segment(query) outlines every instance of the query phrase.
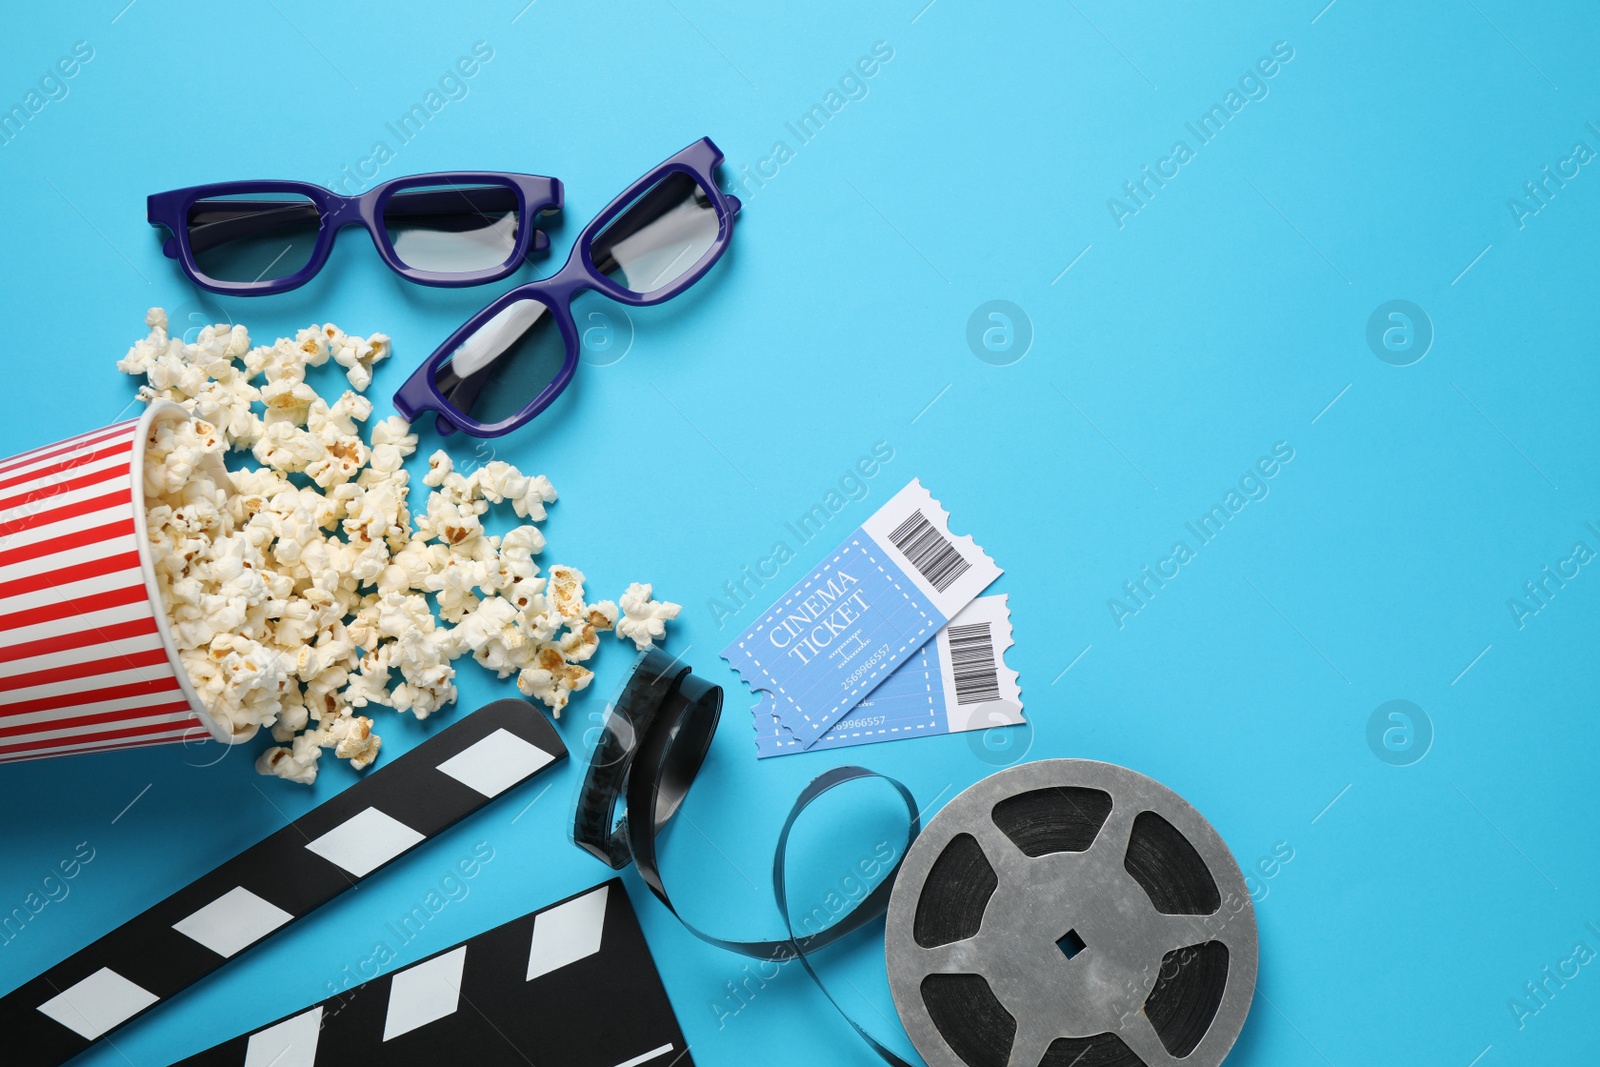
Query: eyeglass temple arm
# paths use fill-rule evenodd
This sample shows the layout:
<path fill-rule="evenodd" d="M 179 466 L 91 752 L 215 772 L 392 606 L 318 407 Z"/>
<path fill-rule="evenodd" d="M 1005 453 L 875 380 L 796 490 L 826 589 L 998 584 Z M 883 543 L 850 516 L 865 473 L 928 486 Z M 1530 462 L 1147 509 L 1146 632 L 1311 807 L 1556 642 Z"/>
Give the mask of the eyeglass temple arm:
<path fill-rule="evenodd" d="M 206 252 L 229 242 L 255 236 L 286 225 L 320 221 L 321 211 L 314 203 L 265 200 L 201 201 L 189 209 L 189 242 L 192 253 Z M 391 196 L 384 208 L 384 217 L 456 232 L 478 228 L 488 213 L 516 212 L 518 204 L 514 189 L 498 186 L 477 189 L 400 191 Z M 548 238 L 536 242 L 536 251 L 548 246 Z"/>

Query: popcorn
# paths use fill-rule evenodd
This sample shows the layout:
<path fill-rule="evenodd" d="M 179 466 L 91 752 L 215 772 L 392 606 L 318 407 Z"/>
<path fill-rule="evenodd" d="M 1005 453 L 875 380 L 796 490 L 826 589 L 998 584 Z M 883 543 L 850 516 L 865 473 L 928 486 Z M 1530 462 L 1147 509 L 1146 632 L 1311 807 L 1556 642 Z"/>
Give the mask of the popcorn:
<path fill-rule="evenodd" d="M 419 441 L 418 435 L 411 433 L 407 422 L 399 416 L 389 416 L 376 425 L 373 432 L 373 446 L 394 445 L 403 449 L 403 454 L 407 456 L 415 452 Z"/>
<path fill-rule="evenodd" d="M 349 381 L 356 390 L 363 391 L 372 383 L 372 367 L 390 354 L 390 340 L 385 334 L 374 334 L 368 339 L 344 335 L 335 327 L 329 325 L 326 329 L 332 357 L 339 365 L 346 368 Z"/>
<path fill-rule="evenodd" d="M 572 663 L 583 662 L 590 658 L 599 647 L 598 632 L 592 624 L 584 623 L 562 636 L 557 645 L 563 657 Z"/>
<path fill-rule="evenodd" d="M 665 636 L 665 622 L 676 618 L 681 610 L 681 604 L 652 601 L 653 588 L 650 584 L 632 583 L 619 600 L 624 617 L 615 623 L 617 637 L 631 639 L 641 652 Z"/>
<path fill-rule="evenodd" d="M 587 615 L 588 623 L 598 630 L 610 630 L 615 626 L 618 616 L 618 606 L 614 601 L 605 600 L 591 606 Z"/>
<path fill-rule="evenodd" d="M 518 517 L 542 521 L 548 516 L 544 505 L 557 499 L 557 492 L 545 476 L 525 476 L 510 464 L 500 461 L 491 461 L 475 473 L 477 487 L 482 496 L 494 503 L 510 500 Z"/>
<path fill-rule="evenodd" d="M 364 707 L 370 704 L 390 705 L 393 699 L 389 689 L 391 669 L 387 652 L 375 652 L 361 660 L 362 669 L 349 678 L 349 683 L 341 695 L 350 707 Z"/>
<path fill-rule="evenodd" d="M 488 509 L 485 502 L 480 510 L 471 503 L 458 503 L 449 499 L 445 493 L 435 493 L 430 496 L 426 514 L 419 518 L 417 523 L 418 533 L 426 540 L 437 540 L 454 547 L 464 546 L 482 533 L 482 524 L 479 516 Z"/>
<path fill-rule="evenodd" d="M 291 473 L 304 471 L 307 466 L 326 455 L 326 446 L 314 435 L 289 421 L 268 423 L 253 447 L 253 455 L 257 461 L 280 472 Z"/>
<path fill-rule="evenodd" d="M 536 645 L 529 637 L 524 627 L 520 626 L 520 612 L 511 602 L 497 596 L 487 599 L 450 632 L 451 647 L 471 651 L 475 660 L 504 678 L 517 670 L 531 665 Z"/>
<path fill-rule="evenodd" d="M 513 580 L 531 579 L 538 574 L 538 568 L 531 558 L 542 551 L 546 543 L 542 532 L 532 525 L 525 525 L 514 528 L 503 537 L 499 545 L 500 559 L 504 571 Z M 503 582 L 501 588 L 507 587 L 511 582 Z"/>
<path fill-rule="evenodd" d="M 454 684 L 455 670 L 441 640 L 433 635 L 410 629 L 389 647 L 394 650 L 394 662 L 401 672 L 404 681 L 394 688 L 389 702 L 397 711 L 409 711 L 419 719 L 424 719 L 456 699 L 457 691 Z"/>
<path fill-rule="evenodd" d="M 258 773 L 274 775 L 301 784 L 310 784 L 314 782 L 317 774 L 316 761 L 321 757 L 321 746 L 316 733 L 307 733 L 296 737 L 291 746 L 270 748 L 261 754 L 255 765 Z"/>
<path fill-rule="evenodd" d="M 266 408 L 265 422 L 269 425 L 285 422 L 295 426 L 304 426 L 308 419 L 312 402 L 321 400 L 312 388 L 302 380 L 285 378 L 271 383 L 258 392 Z"/>
<path fill-rule="evenodd" d="M 563 621 L 581 619 L 585 615 L 583 600 L 585 575 L 575 568 L 558 565 L 551 568 L 549 583 L 549 602 L 556 613 Z"/>
<path fill-rule="evenodd" d="M 486 572 L 481 562 L 449 553 L 443 567 L 435 574 L 424 579 L 424 587 L 436 593 L 440 616 L 448 622 L 459 623 L 482 603 L 474 591 L 488 582 Z"/>
<path fill-rule="evenodd" d="M 526 695 L 538 699 L 551 709 L 558 719 L 572 693 L 586 688 L 593 677 L 592 672 L 580 666 L 566 662 L 559 648 L 546 645 L 537 650 L 534 665 L 520 671 L 517 682 L 518 689 Z"/>
<path fill-rule="evenodd" d="M 442 450 L 437 450 L 429 457 L 430 471 L 424 478 L 424 484 L 430 487 L 438 487 L 443 485 L 445 478 L 453 473 L 453 462 L 450 456 Z"/>
<path fill-rule="evenodd" d="M 443 450 L 432 454 L 422 484 L 429 497 L 414 516 L 405 464 L 420 442 L 403 419 L 391 416 L 370 424 L 374 404 L 361 394 L 392 347 L 386 335 L 353 336 L 328 323 L 254 348 L 243 326 L 204 326 L 192 344 L 170 336 L 164 311 L 150 309 L 147 336 L 132 346 L 118 369 L 145 377 L 141 400 L 173 400 L 196 416 L 186 423 L 161 423 L 150 435 L 143 474 L 153 568 L 181 661 L 215 722 L 239 736 L 265 726 L 277 743 L 255 761 L 258 772 L 305 784 L 314 781 L 324 748 L 359 771 L 375 762 L 382 746 L 373 719 L 357 711 L 381 705 L 425 719 L 458 699 L 454 661 L 467 655 L 559 715 L 573 694 L 589 686 L 600 633 L 613 628 L 643 647 L 662 636 L 678 605 L 653 602 L 651 586 L 631 585 L 621 602 L 585 603 L 583 571 L 557 564 L 544 575 L 535 559 L 547 545 L 537 525 L 558 495 L 548 479 L 497 460 L 461 472 Z M 343 368 L 352 387 L 329 403 L 307 379 L 307 370 L 331 361 Z M 492 505 L 506 505 L 524 523 L 496 536 L 483 525 Z M 254 459 L 221 477 L 220 460 L 231 451 Z"/>
<path fill-rule="evenodd" d="M 357 770 L 363 769 L 375 760 L 381 746 L 381 738 L 371 733 L 372 720 L 362 716 L 355 716 L 347 713 L 318 728 L 317 735 L 321 747 L 333 747 L 338 758 L 350 760 L 352 767 Z"/>
<path fill-rule="evenodd" d="M 341 437 L 355 436 L 358 431 L 356 423 L 367 421 L 373 409 L 371 400 L 352 391 L 346 391 L 331 407 L 318 396 L 308 407 L 306 426 L 321 439 L 326 440 L 325 432 Z"/>

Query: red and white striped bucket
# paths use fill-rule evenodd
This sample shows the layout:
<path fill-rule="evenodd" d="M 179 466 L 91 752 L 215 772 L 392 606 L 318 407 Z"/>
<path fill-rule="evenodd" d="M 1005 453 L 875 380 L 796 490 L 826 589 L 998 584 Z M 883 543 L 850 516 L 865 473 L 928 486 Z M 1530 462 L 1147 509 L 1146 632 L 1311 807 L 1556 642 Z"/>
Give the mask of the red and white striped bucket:
<path fill-rule="evenodd" d="M 152 404 L 142 417 L 0 461 L 0 762 L 214 738 L 229 744 L 249 739 L 247 734 L 234 738 L 210 720 L 179 659 L 155 579 L 147 534 L 142 472 L 148 431 L 156 421 L 191 417 L 180 405 L 163 401 Z"/>

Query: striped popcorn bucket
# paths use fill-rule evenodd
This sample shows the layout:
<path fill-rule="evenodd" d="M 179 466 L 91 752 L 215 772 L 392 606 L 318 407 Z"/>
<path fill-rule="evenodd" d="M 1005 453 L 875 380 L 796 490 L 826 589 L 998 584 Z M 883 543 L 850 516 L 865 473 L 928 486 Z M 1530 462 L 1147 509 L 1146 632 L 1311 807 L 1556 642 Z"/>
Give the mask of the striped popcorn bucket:
<path fill-rule="evenodd" d="M 155 579 L 147 536 L 142 472 L 148 431 L 157 421 L 191 417 L 180 405 L 164 401 L 153 404 L 141 417 L 0 461 L 0 762 L 213 738 L 231 744 L 250 736 L 233 737 L 210 720 L 179 659 Z"/>

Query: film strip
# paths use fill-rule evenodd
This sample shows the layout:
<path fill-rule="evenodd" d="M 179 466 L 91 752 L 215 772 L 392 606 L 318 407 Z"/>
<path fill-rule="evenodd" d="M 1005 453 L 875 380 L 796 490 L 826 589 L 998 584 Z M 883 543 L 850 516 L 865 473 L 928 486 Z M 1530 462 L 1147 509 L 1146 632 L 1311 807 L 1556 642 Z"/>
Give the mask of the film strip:
<path fill-rule="evenodd" d="M 722 707 L 722 690 L 693 676 L 691 669 L 657 648 L 643 652 L 610 706 L 579 795 L 573 831 L 574 842 L 616 870 L 632 864 L 646 885 L 689 932 L 710 945 L 755 958 L 780 962 L 797 959 L 813 981 L 864 1042 L 892 1067 L 911 1066 L 880 1043 L 838 1003 L 810 962 L 809 955 L 857 931 L 885 911 L 901 863 L 920 828 L 919 812 L 911 793 L 898 781 L 855 766 L 836 767 L 813 780 L 794 802 L 777 841 L 772 869 L 774 895 L 787 937 L 749 941 L 722 939 L 696 928 L 677 911 L 664 885 L 656 844 L 682 805 L 709 751 Z M 801 935 L 795 931 L 787 900 L 786 871 L 788 839 L 799 817 L 819 796 L 848 783 L 871 780 L 886 782 L 906 805 L 907 834 L 885 879 L 826 928 Z"/>
<path fill-rule="evenodd" d="M 567 755 L 566 748 L 546 718 L 519 699 L 493 702 L 459 720 L 285 827 L 0 999 L 0 1028 L 8 1067 L 54 1067 L 130 1020 L 184 990 L 263 939 L 349 889 L 371 873 L 477 811 L 504 792 Z"/>
<path fill-rule="evenodd" d="M 1010 768 L 977 783 L 949 802 L 910 849 L 887 911 L 886 956 L 891 992 L 909 1036 L 930 1067 L 1090 1067 L 1217 1067 L 1232 1047 L 1248 1014 L 1257 974 L 1257 933 L 1253 907 L 1242 874 L 1219 835 L 1195 809 L 1158 782 L 1125 768 L 1089 760 L 1055 759 Z"/>
<path fill-rule="evenodd" d="M 620 879 L 613 880 L 486 932 L 393 973 L 356 986 L 335 997 L 184 1060 L 176 1067 L 303 1067 L 358 1064 L 385 1067 L 422 1064 L 469 1064 L 485 1067 L 694 1067 L 685 1041 Z"/>

